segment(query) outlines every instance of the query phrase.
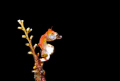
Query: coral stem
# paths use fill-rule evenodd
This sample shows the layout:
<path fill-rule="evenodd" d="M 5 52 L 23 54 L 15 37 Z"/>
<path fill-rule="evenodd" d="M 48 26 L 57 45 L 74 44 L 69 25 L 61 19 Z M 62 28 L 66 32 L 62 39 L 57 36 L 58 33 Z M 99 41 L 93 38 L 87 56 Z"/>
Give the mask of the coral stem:
<path fill-rule="evenodd" d="M 31 46 L 29 46 L 33 54 L 33 56 L 36 54 L 32 45 L 32 42 L 31 41 L 25 28 L 22 20 L 18 20 L 18 21 L 21 26 L 23 31 L 24 31 L 26 38 L 28 41 L 30 45 Z"/>
<path fill-rule="evenodd" d="M 28 46 L 29 46 L 31 50 L 32 51 L 28 53 L 31 54 L 32 54 L 34 58 L 34 61 L 36 66 L 36 70 L 33 72 L 38 72 L 34 74 L 36 76 L 37 73 L 38 78 L 35 78 L 35 81 L 44 81 L 46 80 L 41 78 L 45 78 L 43 74 L 41 72 L 42 69 L 41 62 L 39 59 L 39 56 L 35 53 L 35 49 L 36 45 L 34 46 L 32 46 L 32 41 L 31 43 L 33 36 L 32 36 L 29 38 L 28 34 L 30 31 L 29 28 L 25 29 L 23 22 L 23 20 L 18 20 L 18 23 L 22 26 L 17 28 L 20 29 L 22 29 L 24 31 L 25 35 L 25 37 L 23 34 L 24 38 L 26 38 L 28 40 L 29 44 Z M 32 32 L 32 29 L 31 30 Z M 29 32 L 28 32 L 28 31 L 29 31 Z"/>

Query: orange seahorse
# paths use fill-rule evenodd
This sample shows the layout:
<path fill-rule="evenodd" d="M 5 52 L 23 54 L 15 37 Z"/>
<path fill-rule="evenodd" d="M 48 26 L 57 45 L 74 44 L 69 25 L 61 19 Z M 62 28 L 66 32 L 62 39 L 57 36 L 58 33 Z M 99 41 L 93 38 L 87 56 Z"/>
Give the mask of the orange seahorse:
<path fill-rule="evenodd" d="M 50 55 L 53 54 L 54 50 L 54 46 L 50 44 L 47 43 L 47 41 L 53 41 L 57 39 L 61 39 L 63 37 L 56 32 L 51 29 L 53 28 L 49 28 L 47 32 L 43 35 L 41 37 L 39 41 L 38 46 L 40 46 L 41 50 L 42 50 L 41 53 L 41 57 L 45 57 L 44 58 L 40 58 L 41 63 L 42 62 L 46 61 L 50 59 Z"/>

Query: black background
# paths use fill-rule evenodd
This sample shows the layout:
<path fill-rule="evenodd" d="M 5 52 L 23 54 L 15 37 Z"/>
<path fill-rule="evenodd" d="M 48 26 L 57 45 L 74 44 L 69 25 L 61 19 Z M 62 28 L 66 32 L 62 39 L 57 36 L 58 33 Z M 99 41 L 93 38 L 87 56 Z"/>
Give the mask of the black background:
<path fill-rule="evenodd" d="M 47 5 L 47 8 L 45 5 L 43 6 L 32 7 L 34 6 L 29 4 L 25 6 L 19 5 L 16 5 L 16 8 L 12 9 L 11 13 L 8 14 L 5 21 L 9 23 L 8 20 L 12 21 L 7 28 L 8 32 L 7 33 L 7 37 L 11 37 L 7 40 L 7 42 L 6 46 L 8 46 L 10 50 L 7 57 L 11 60 L 8 61 L 9 67 L 10 67 L 12 72 L 9 73 L 14 77 L 11 77 L 12 79 L 24 81 L 34 81 L 32 70 L 33 64 L 34 66 L 34 61 L 32 56 L 26 53 L 30 50 L 29 47 L 25 46 L 25 43 L 27 43 L 27 40 L 22 38 L 22 35 L 25 33 L 22 31 L 17 29 L 18 26 L 20 26 L 17 21 L 19 19 L 24 20 L 24 24 L 26 28 L 29 27 L 33 29 L 33 31 L 28 35 L 34 35 L 32 43 L 34 44 L 39 42 L 40 37 L 52 26 L 53 26 L 53 30 L 59 33 L 63 37 L 61 40 L 57 40 L 50 42 L 49 43 L 55 46 L 55 51 L 53 55 L 52 54 L 50 60 L 44 63 L 44 70 L 46 71 L 46 75 L 45 76 L 47 81 L 74 81 L 95 80 L 99 80 L 106 76 L 101 75 L 104 65 L 101 66 L 103 63 L 104 58 L 102 56 L 102 50 L 106 50 L 105 49 L 101 47 L 104 40 L 105 39 L 101 39 L 101 37 L 104 32 L 104 26 L 106 25 L 103 25 L 106 18 L 102 18 L 104 17 L 102 16 L 107 14 L 100 12 L 100 11 L 99 7 L 95 7 L 91 5 L 91 7 L 87 6 L 78 6 L 81 4 L 77 4 L 74 8 L 73 6 L 64 7 L 60 6 L 56 8 L 56 6 Z M 40 52 L 40 48 L 36 48 L 36 52 Z M 7 23 L 4 25 L 8 25 Z"/>

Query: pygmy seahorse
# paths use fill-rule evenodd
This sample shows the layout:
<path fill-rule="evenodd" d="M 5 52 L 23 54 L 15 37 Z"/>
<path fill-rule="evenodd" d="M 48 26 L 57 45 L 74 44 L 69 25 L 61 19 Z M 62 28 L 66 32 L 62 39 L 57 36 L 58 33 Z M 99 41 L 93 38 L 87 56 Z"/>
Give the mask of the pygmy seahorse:
<path fill-rule="evenodd" d="M 50 28 L 49 28 L 47 32 L 43 35 L 41 37 L 39 41 L 38 46 L 40 46 L 41 50 L 42 50 L 41 53 L 41 57 L 45 57 L 44 58 L 40 58 L 40 61 L 43 62 L 44 62 L 50 59 L 50 55 L 53 54 L 54 50 L 54 46 L 50 44 L 47 43 L 47 41 L 53 41 L 57 39 L 61 39 L 62 37 L 62 36 L 58 34 L 58 33 L 54 31 Z"/>

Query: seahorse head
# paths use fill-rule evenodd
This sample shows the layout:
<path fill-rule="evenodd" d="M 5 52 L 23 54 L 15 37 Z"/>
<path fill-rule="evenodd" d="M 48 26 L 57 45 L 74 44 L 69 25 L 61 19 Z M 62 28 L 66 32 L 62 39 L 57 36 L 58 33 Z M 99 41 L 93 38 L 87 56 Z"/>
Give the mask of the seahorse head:
<path fill-rule="evenodd" d="M 47 41 L 53 41 L 57 39 L 61 39 L 63 37 L 56 32 L 51 29 L 47 29 L 49 30 L 45 33 L 47 33 Z"/>

